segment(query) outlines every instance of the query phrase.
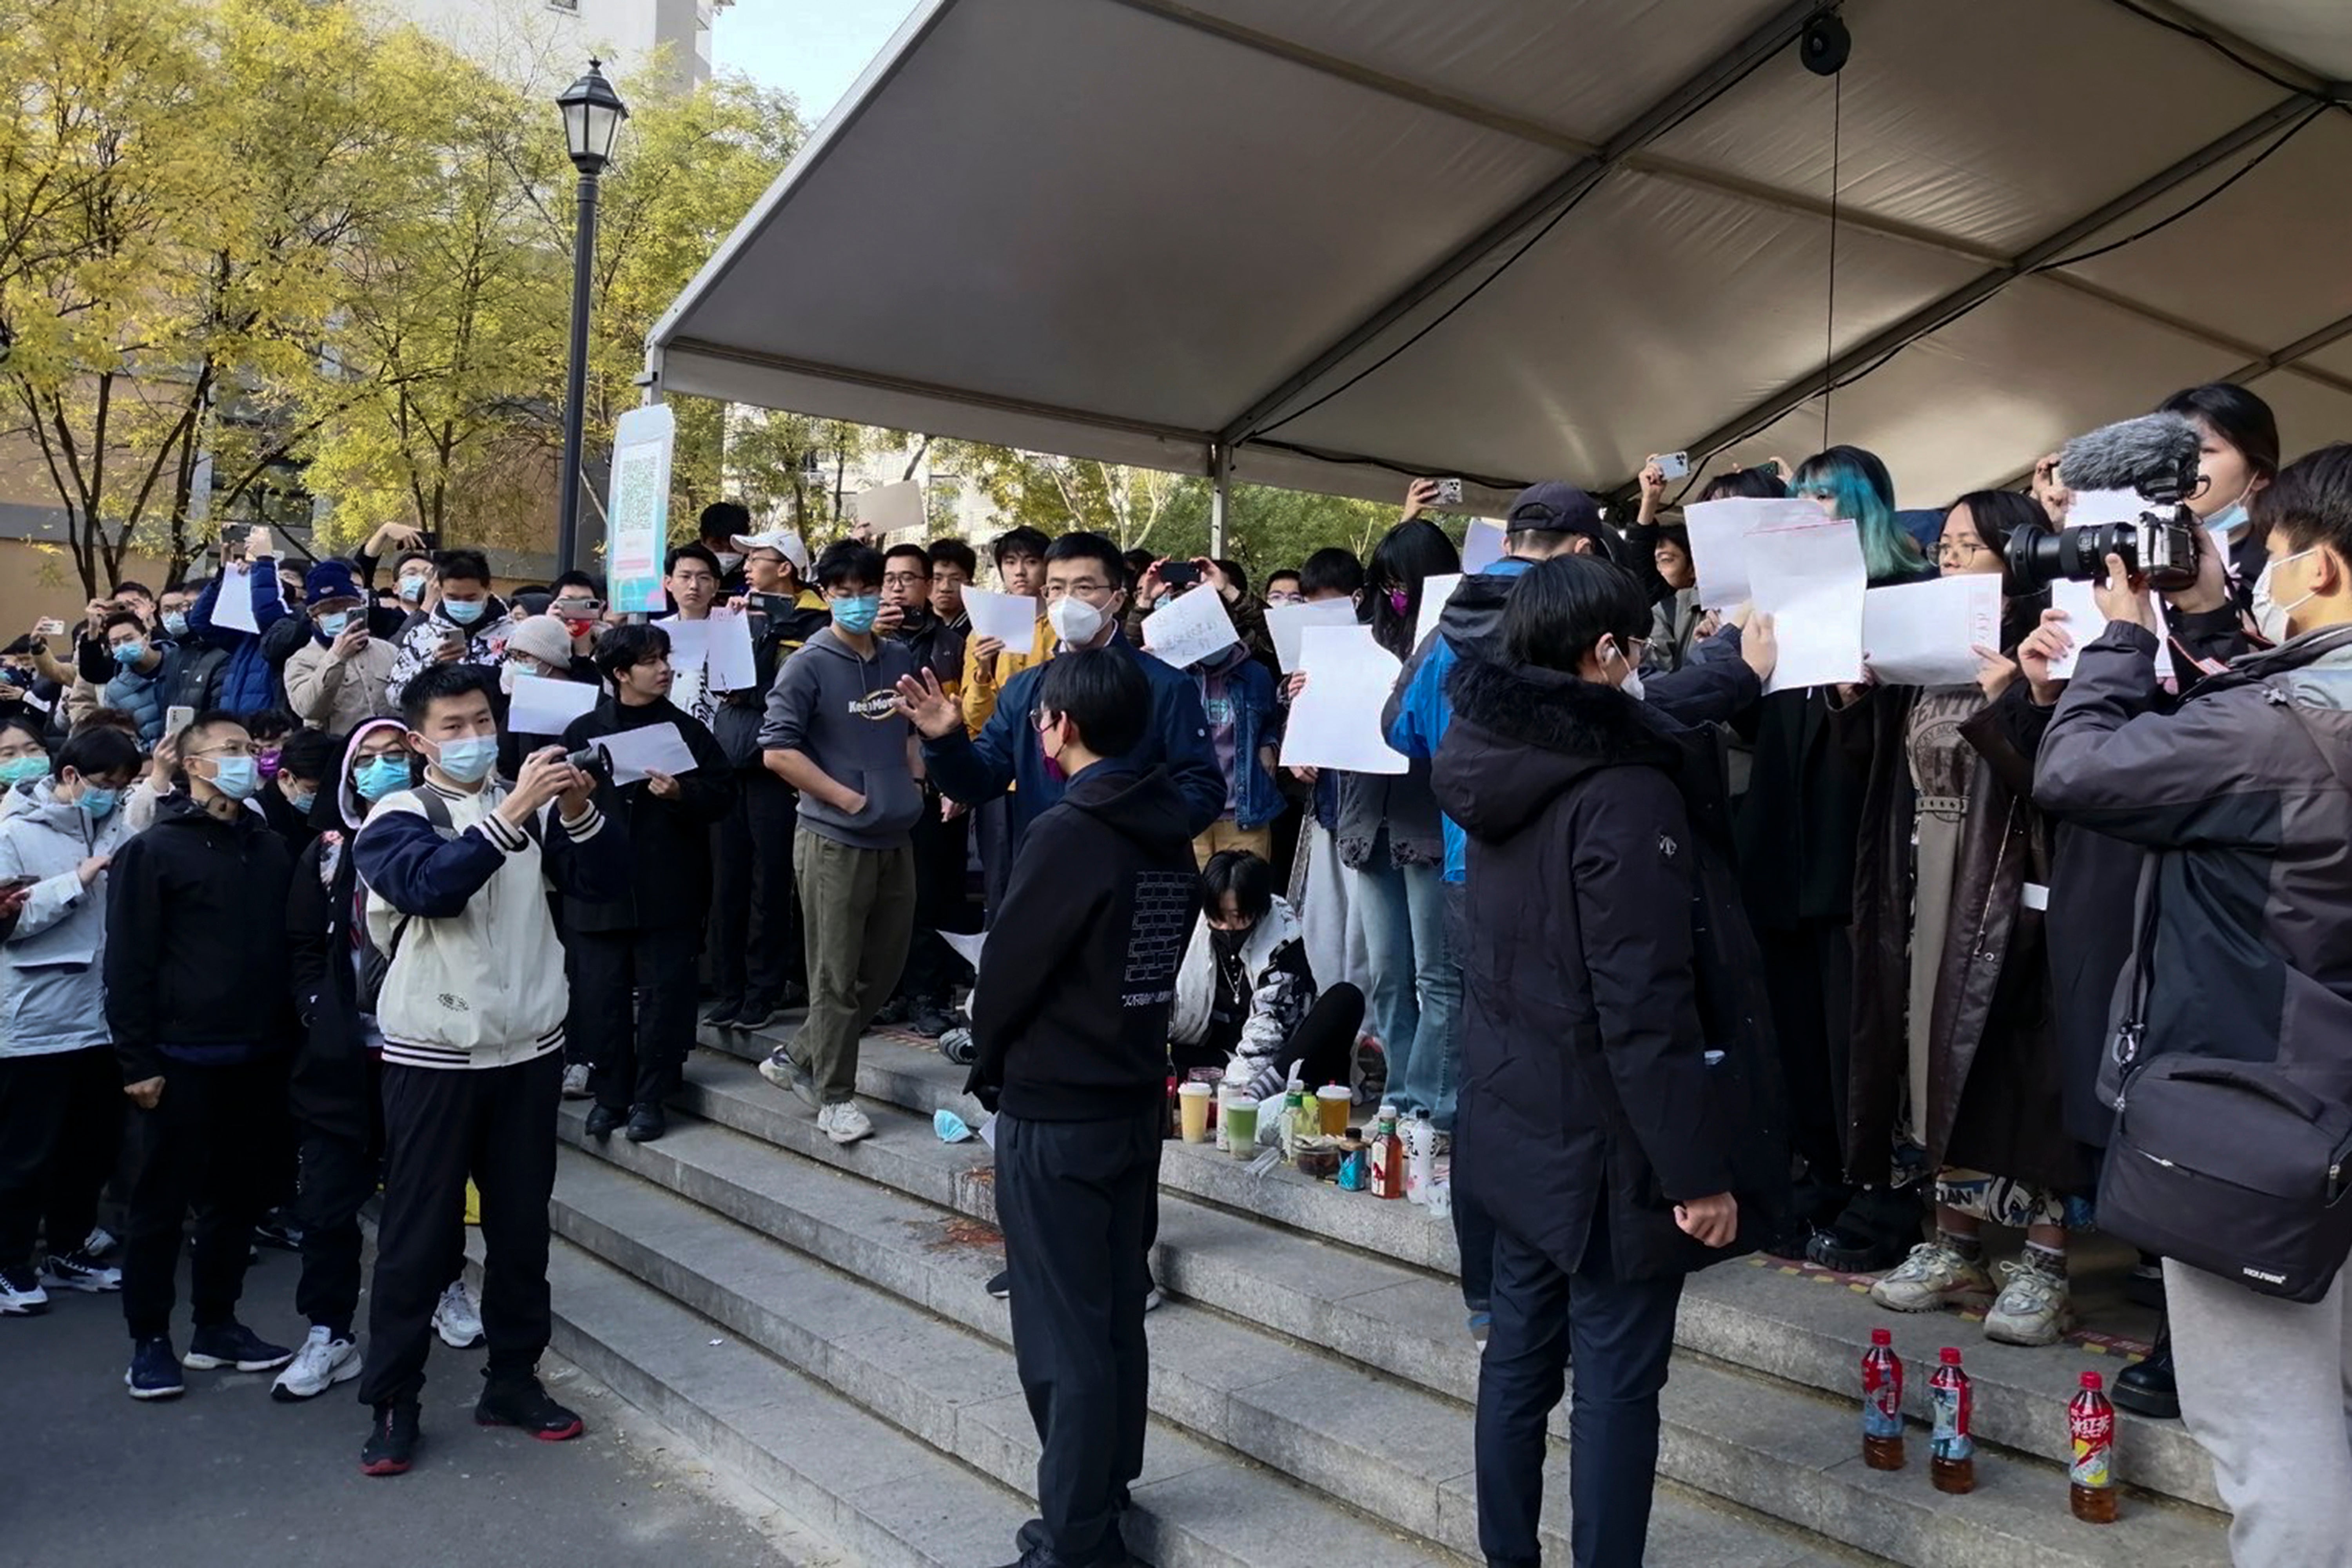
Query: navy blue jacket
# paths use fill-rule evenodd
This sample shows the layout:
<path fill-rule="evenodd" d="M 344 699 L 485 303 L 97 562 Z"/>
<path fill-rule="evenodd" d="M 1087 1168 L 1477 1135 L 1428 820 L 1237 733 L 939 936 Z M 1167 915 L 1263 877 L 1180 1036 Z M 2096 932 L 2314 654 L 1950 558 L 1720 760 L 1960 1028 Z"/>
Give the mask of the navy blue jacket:
<path fill-rule="evenodd" d="M 1012 838 L 1016 848 L 1031 823 L 1063 798 L 1064 783 L 1048 775 L 1032 717 L 1038 686 L 1050 664 L 1039 664 L 1014 676 L 1003 689 L 993 713 L 979 737 L 971 740 L 960 727 L 942 739 L 924 741 L 924 753 L 930 778 L 948 797 L 976 806 L 1012 789 Z M 1192 674 L 1135 649 L 1119 632 L 1106 646 L 1129 655 L 1144 674 L 1152 691 L 1152 722 L 1140 746 L 1122 762 L 1133 771 L 1147 772 L 1164 763 L 1187 808 L 1188 832 L 1197 837 L 1223 815 L 1228 789 L 1208 736 L 1206 721 Z"/>
<path fill-rule="evenodd" d="M 279 679 L 265 651 L 263 634 L 290 613 L 284 603 L 274 558 L 254 562 L 247 578 L 258 634 L 220 625 L 216 618 L 217 603 L 227 574 L 215 574 L 188 615 L 191 629 L 228 651 L 230 659 L 219 677 L 215 705 L 233 713 L 247 714 L 278 705 Z"/>

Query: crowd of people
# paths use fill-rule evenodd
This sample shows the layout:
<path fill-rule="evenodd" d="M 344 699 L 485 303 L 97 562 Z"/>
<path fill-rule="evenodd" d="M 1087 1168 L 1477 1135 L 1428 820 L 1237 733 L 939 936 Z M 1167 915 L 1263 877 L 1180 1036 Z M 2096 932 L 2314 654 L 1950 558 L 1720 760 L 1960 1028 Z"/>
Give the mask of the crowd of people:
<path fill-rule="evenodd" d="M 974 634 L 963 595 L 984 579 L 968 543 L 806 542 L 720 502 L 664 563 L 665 615 L 619 616 L 587 573 L 501 595 L 485 555 L 387 527 L 349 558 L 293 568 L 257 529 L 204 582 L 120 583 L 68 632 L 27 634 L 0 661 L 0 1315 L 42 1312 L 54 1292 L 121 1292 L 134 1398 L 177 1396 L 184 1366 L 272 1373 L 285 1401 L 358 1381 L 371 1475 L 411 1467 L 429 1340 L 488 1346 L 478 1417 L 561 1440 L 582 1427 L 540 1384 L 558 1100 L 583 1099 L 588 1136 L 658 1140 L 698 1026 L 750 1031 L 805 1009 L 758 1068 L 842 1145 L 873 1133 L 856 1095 L 859 1040 L 878 1020 L 938 1040 L 992 1111 L 1016 1353 L 1045 1448 L 1025 1563 L 1118 1563 L 1121 1500 L 1141 1467 L 1157 1175 L 1172 1080 L 1346 1088 L 1431 1122 L 1448 1157 L 1467 1330 L 1484 1347 L 1477 1426 L 1479 1531 L 1489 1563 L 1535 1563 L 1546 1426 L 1572 1351 L 1576 1561 L 1640 1562 L 1676 1300 L 1686 1272 L 1750 1247 L 1858 1276 L 1891 1311 L 1980 1305 L 1989 1339 L 2049 1346 L 2075 1326 L 2068 1243 L 2098 1221 L 2099 1155 L 2115 1128 L 2116 999 L 2142 1059 L 2174 1051 L 2294 1063 L 2311 1092 L 2346 1098 L 2341 686 L 2352 622 L 2352 447 L 2284 464 L 2272 412 L 2242 387 L 2209 384 L 2168 400 L 2201 435 L 2194 574 L 2156 601 L 2128 560 L 2105 560 L 2095 637 L 2013 568 L 2012 542 L 2065 525 L 2064 471 L 1906 514 L 1884 464 L 1853 447 L 1714 476 L 1698 499 L 1802 497 L 1854 527 L 1874 587 L 1964 573 L 2000 577 L 2001 627 L 1973 683 L 1769 689 L 1780 650 L 1771 617 L 1697 602 L 1692 546 L 1654 461 L 1626 519 L 1561 481 L 1529 487 L 1502 520 L 1503 558 L 1461 581 L 1423 637 L 1423 595 L 1464 566 L 1424 479 L 1366 560 L 1335 546 L 1252 585 L 1235 561 L 1163 562 L 1093 533 L 1012 529 L 988 545 L 992 591 L 1034 603 L 1028 649 Z M 2116 1398 L 2189 1425 L 2215 1455 L 2243 1562 L 2318 1561 L 2352 1530 L 2352 1482 L 2341 1294 L 2305 1308 L 2150 1256 L 2131 1284 L 2171 1325 Z M 1269 609 L 1342 603 L 1399 668 L 1380 729 L 1407 764 L 1395 773 L 1282 767 L 1285 728 L 1307 681 L 1278 663 Z M 270 1344 L 236 1317 L 254 1236 L 299 1249 L 303 1344 Z M 1147 652 L 1145 620 L 1188 593 L 1217 595 L 1234 640 L 1180 667 Z M 191 1336 L 174 1351 L 174 1274 L 192 1211 Z M 383 1194 L 362 1352 L 359 1213 Z M 469 1200 L 488 1254 L 478 1310 L 461 1277 Z M 988 931 L 976 974 L 947 939 Z"/>

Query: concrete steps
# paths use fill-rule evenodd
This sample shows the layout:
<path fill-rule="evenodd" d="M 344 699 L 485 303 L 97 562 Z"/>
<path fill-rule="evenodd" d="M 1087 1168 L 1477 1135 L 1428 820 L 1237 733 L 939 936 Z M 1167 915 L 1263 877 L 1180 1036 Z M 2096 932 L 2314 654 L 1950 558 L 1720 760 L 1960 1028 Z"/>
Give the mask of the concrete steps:
<path fill-rule="evenodd" d="M 1011 1361 L 1008 1310 L 982 1289 L 1001 1257 L 993 1231 L 888 1188 L 786 1157 L 756 1141 L 714 1126 L 684 1126 L 656 1144 L 567 1150 L 555 1203 L 558 1232 L 827 1384 L 866 1409 L 983 1473 L 1018 1487 L 1033 1473 L 1037 1447 Z M 1172 1302 L 1151 1318 L 1154 1424 L 1129 1545 L 1161 1568 L 1328 1560 L 1456 1568 L 1476 1547 L 1465 1409 L 1198 1307 Z M 1773 1568 L 1857 1561 L 1801 1536 L 1679 1496 L 1664 1496 L 1652 1533 L 1654 1561 Z M 1565 1506 L 1548 1510 L 1547 1550 L 1567 1555 Z M 1550 1495 L 1565 1504 L 1565 1461 L 1554 1463 Z M 565 1137 L 579 1139 L 579 1115 L 566 1114 Z"/>
<path fill-rule="evenodd" d="M 1842 1404 L 1856 1398 L 1858 1363 L 1874 1327 L 1890 1327 L 1907 1365 L 1906 1408 L 1921 1423 L 1927 1419 L 1926 1378 L 1941 1344 L 1961 1346 L 1974 1384 L 1976 1431 L 1981 1440 L 2061 1466 L 2067 1458 L 2066 1410 L 2084 1369 L 2114 1375 L 2130 1358 L 2099 1345 L 2029 1349 L 1994 1344 L 1957 1313 L 1906 1317 L 1885 1312 L 1840 1278 L 1758 1257 L 1711 1269 L 1689 1280 L 1676 1328 L 1680 1350 L 1815 1390 Z M 1432 1373 L 1431 1387 L 1461 1399 L 1474 1398 L 1476 1357 L 1461 1335 L 1453 1230 L 1409 1204 L 1375 1202 L 1278 1168 L 1260 1178 L 1213 1149 L 1170 1143 L 1162 1167 L 1163 1195 L 1223 1209 L 1252 1225 L 1274 1225 L 1314 1239 L 1333 1253 L 1365 1253 L 1391 1272 L 1377 1277 L 1412 1288 L 1381 1299 L 1383 1310 L 1413 1298 L 1437 1341 L 1407 1355 L 1372 1340 L 1381 1353 L 1356 1357 L 1370 1364 Z M 865 1041 L 857 1080 L 862 1097 L 924 1118 L 944 1106 L 977 1125 L 982 1112 L 961 1090 L 964 1073 L 928 1046 L 878 1034 Z M 2210 1462 L 2179 1422 L 2154 1421 L 2118 1411 L 2119 1470 L 2132 1487 L 2205 1510 L 2220 1509 Z M 2078 1269 L 2077 1295 L 2089 1315 L 2144 1341 L 2154 1333 L 2153 1315 L 2120 1301 L 2118 1275 Z M 962 1176 L 943 1182 L 936 1170 L 907 1178 L 923 1184 L 906 1189 L 994 1223 L 990 1197 Z M 706 1060 L 757 1059 L 791 1032 L 789 1020 L 761 1036 L 705 1031 Z M 1318 1323 L 1299 1336 L 1320 1344 L 1350 1331 L 1345 1322 Z M 1172 1257 L 1164 1283 L 1198 1299 L 1179 1279 L 1185 1260 Z M 960 1164 L 985 1173 L 990 1160 L 972 1145 Z"/>
<path fill-rule="evenodd" d="M 1473 1540 L 1447 1511 L 1450 1486 L 1468 1503 L 1468 1411 L 1478 1368 L 1454 1287 L 1421 1268 L 1348 1246 L 1289 1237 L 1255 1216 L 1287 1204 L 1299 1228 L 1328 1235 L 1339 1219 L 1444 1234 L 1409 1205 L 1380 1203 L 1279 1173 L 1251 1182 L 1239 1163 L 1200 1149 L 1169 1146 L 1158 1269 L 1162 1286 L 1185 1303 L 1155 1316 L 1156 1407 L 1181 1426 L 1312 1483 L 1397 1526 L 1466 1552 Z M 2123 1528 L 2099 1531 L 2069 1520 L 2058 1467 L 1988 1449 L 1972 1498 L 1947 1500 L 1926 1484 L 1923 1434 L 1912 1471 L 1889 1478 L 1859 1465 L 1850 1394 L 1753 1372 L 1757 1358 L 1680 1354 L 1667 1394 L 1662 1472 L 1672 1481 L 1881 1558 L 1912 1563 L 2217 1563 L 2227 1560 L 2216 1520 L 2196 1510 L 2136 1501 Z M 985 1335 L 1005 1336 L 1004 1310 L 977 1289 L 997 1260 L 985 1232 L 959 1233 L 982 1252 L 961 1277 L 915 1236 L 945 1210 L 992 1226 L 992 1190 L 985 1148 L 940 1145 L 923 1119 L 891 1103 L 871 1103 L 877 1136 L 844 1151 L 822 1139 L 799 1104 L 722 1060 L 696 1062 L 683 1104 L 753 1142 L 729 1142 L 695 1128 L 644 1148 L 614 1143 L 606 1156 L 663 1185 Z M 1417 1435 L 1410 1446 L 1463 1474 L 1418 1474 L 1391 1448 L 1370 1457 L 1278 1426 L 1284 1401 L 1223 1387 L 1215 1371 L 1193 1378 L 1160 1342 L 1161 1329 L 1202 1308 L 1244 1338 L 1212 1359 L 1251 1364 L 1271 1338 L 1318 1377 L 1334 1413 L 1312 1426 L 1352 1430 L 1366 1424 Z M 1872 1310 L 1857 1299 L 1735 1263 L 1693 1283 L 1733 1274 L 1792 1300 L 1784 1315 L 1807 1326 L 1826 1383 L 1837 1336 L 1808 1315 L 1815 1303 Z M 1771 1320 L 1695 1300 L 1682 1314 L 1687 1342 L 1695 1315 L 1723 1319 L 1707 1334 L 1771 1340 Z M 876 1041 L 871 1055 L 908 1084 L 937 1084 L 937 1055 Z M 834 1168 L 835 1175 L 777 1161 L 777 1148 Z M 1181 1194 L 1198 1188 L 1234 1201 L 1232 1208 Z M 841 1218 L 879 1206 L 885 1217 L 861 1225 Z"/>

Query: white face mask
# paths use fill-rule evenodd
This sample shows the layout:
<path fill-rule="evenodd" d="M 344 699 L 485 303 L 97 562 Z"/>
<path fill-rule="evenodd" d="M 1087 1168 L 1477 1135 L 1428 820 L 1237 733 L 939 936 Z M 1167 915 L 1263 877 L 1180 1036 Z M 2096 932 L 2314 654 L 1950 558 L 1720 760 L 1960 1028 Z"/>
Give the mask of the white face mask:
<path fill-rule="evenodd" d="M 1105 612 L 1074 595 L 1066 595 L 1051 603 L 1047 612 L 1049 624 L 1063 642 L 1074 648 L 1088 647 L 1100 633 L 1108 619 Z"/>
<path fill-rule="evenodd" d="M 1645 701 L 1645 691 L 1639 668 L 1631 665 L 1622 651 L 1613 641 L 1602 654 L 1603 664 L 1615 663 L 1626 666 L 1626 674 L 1617 687 L 1620 691 L 1637 701 Z"/>
<path fill-rule="evenodd" d="M 2309 592 L 2289 604 L 2280 605 L 2273 597 L 2272 585 L 2275 568 L 2315 552 L 2315 546 L 2288 556 L 2275 559 L 2265 564 L 2252 589 L 2252 613 L 2258 628 L 2265 639 L 2274 645 L 2285 642 L 2290 637 L 2289 618 L 2292 612 L 2315 596 L 2315 591 Z"/>
<path fill-rule="evenodd" d="M 741 552 L 721 551 L 717 553 L 722 574 L 731 573 L 743 563 L 744 556 Z"/>

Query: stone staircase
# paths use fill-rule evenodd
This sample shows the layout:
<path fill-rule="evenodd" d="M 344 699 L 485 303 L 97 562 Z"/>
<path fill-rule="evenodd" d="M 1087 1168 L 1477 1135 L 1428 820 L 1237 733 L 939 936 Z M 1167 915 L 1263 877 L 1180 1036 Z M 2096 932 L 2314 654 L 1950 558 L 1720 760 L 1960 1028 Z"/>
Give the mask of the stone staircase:
<path fill-rule="evenodd" d="M 1013 1369 L 1007 1309 L 982 1289 L 1002 1261 L 987 1149 L 938 1141 L 930 1115 L 943 1106 L 979 1124 L 956 1069 L 928 1046 L 881 1034 L 866 1039 L 857 1082 L 877 1134 L 845 1150 L 824 1141 L 799 1100 L 767 1087 L 750 1068 L 772 1038 L 706 1030 L 668 1137 L 648 1146 L 584 1139 L 580 1106 L 565 1106 L 555 1206 L 557 1347 L 877 1568 L 986 1568 L 1012 1558 L 1038 1449 Z M 1919 1568 L 2184 1568 L 2228 1563 L 2209 1466 L 2179 1426 L 2122 1416 L 2119 1470 L 2132 1489 L 2117 1526 L 2079 1525 L 2066 1510 L 2065 1406 L 2085 1365 L 2114 1372 L 2125 1360 L 2110 1342 L 2027 1351 L 1992 1345 L 1959 1317 L 1890 1319 L 1835 1275 L 1743 1259 L 1693 1279 L 1680 1312 L 1649 1562 L 1745 1568 L 1890 1562 Z M 1315 1562 L 1458 1567 L 1477 1562 L 1471 1432 L 1478 1361 L 1459 1302 L 1452 1228 L 1420 1211 L 1173 1142 L 1167 1146 L 1155 1276 L 1169 1300 L 1150 1319 L 1153 1428 L 1127 1533 L 1132 1550 L 1160 1568 L 1247 1568 Z M 1925 1418 L 1925 1373 L 1940 1344 L 1961 1344 L 1977 1387 L 1978 1490 L 1954 1499 L 1928 1485 L 1924 1433 L 1915 1428 L 1908 1470 L 1873 1473 L 1859 1461 L 1855 1372 L 1870 1327 L 1891 1325 L 1909 1367 L 1911 1414 Z M 1546 1555 L 1569 1562 L 1564 1405 L 1547 1476 Z M 2146 1318 L 2091 1293 L 2095 1320 L 2145 1331 Z"/>

